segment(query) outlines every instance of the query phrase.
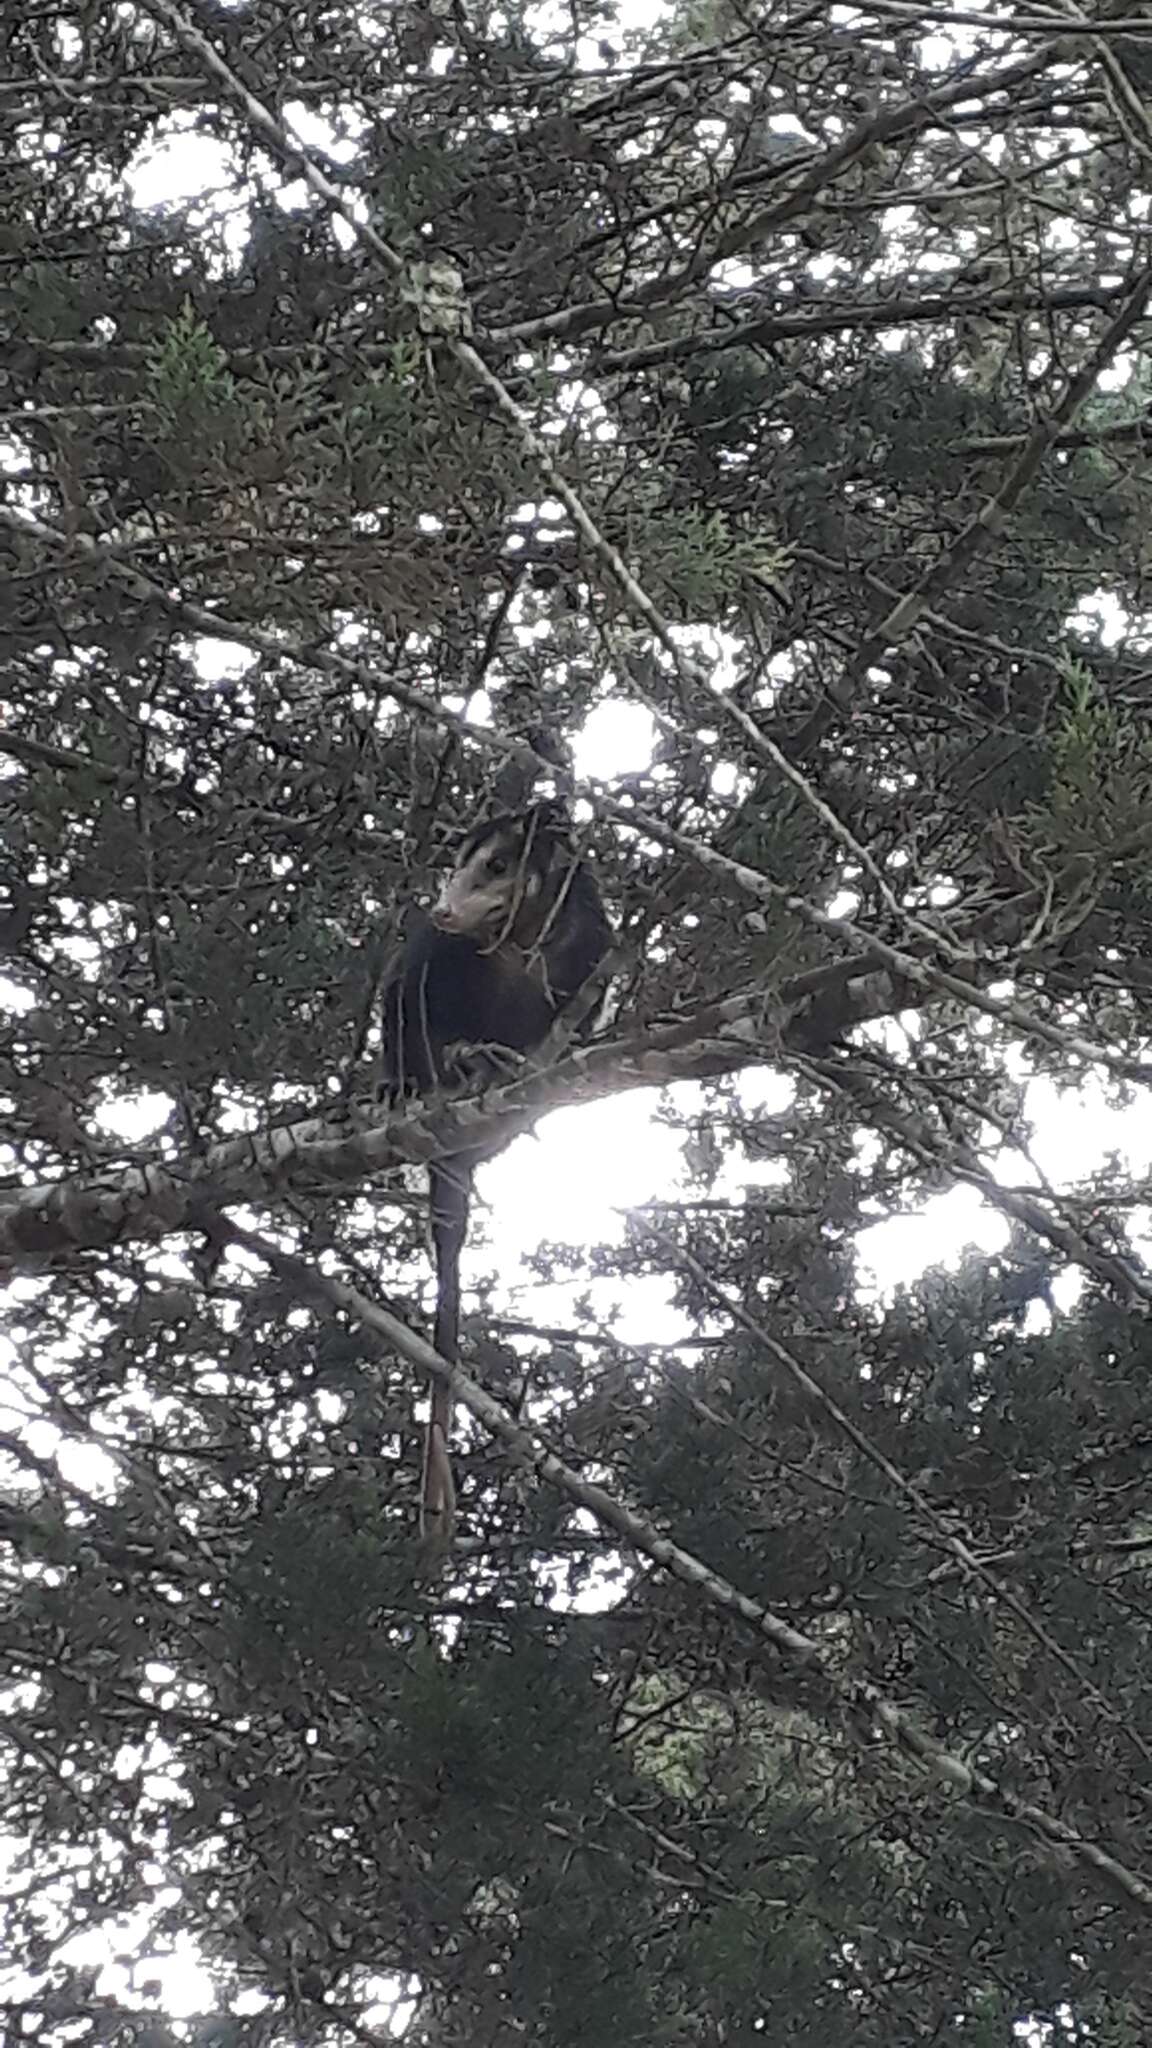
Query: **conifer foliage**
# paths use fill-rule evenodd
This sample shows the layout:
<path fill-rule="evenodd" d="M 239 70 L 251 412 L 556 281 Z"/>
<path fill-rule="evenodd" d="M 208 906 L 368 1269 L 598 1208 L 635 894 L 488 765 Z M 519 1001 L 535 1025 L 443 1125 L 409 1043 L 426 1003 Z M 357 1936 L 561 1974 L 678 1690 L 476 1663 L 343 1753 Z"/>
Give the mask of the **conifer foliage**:
<path fill-rule="evenodd" d="M 1147 615 L 1152 35 L 1135 10 L 820 4 L 271 0 L 12 0 L 0 22 L 0 1546 L 0 2001 L 5 2039 L 44 2048 L 254 2048 L 403 2039 L 420 2048 L 882 2048 L 919 2042 L 1129 2048 L 1152 2039 L 1152 1268 L 1146 1258 L 1152 1015 L 1152 694 Z M 544 790 L 568 799 L 617 927 L 612 1002 L 590 1041 L 419 1113 L 376 1099 L 377 994 L 403 920 L 465 820 Z M 529 1293 L 495 1214 L 479 1223 L 467 1274 L 456 1548 L 433 1573 L 413 1539 L 427 1293 L 419 1166 L 466 1130 L 511 1139 L 553 1107 L 571 1114 L 514 1154 L 524 1201 L 597 1117 L 604 1190 L 619 1169 L 610 1110 L 651 1090 L 654 1197 L 586 1242 L 543 1243 Z M 860 1234 L 934 1205 L 962 1222 L 892 1291 L 868 1288 Z M 1052 1146 L 1075 1102 L 1128 1109 L 1129 1157 Z"/>

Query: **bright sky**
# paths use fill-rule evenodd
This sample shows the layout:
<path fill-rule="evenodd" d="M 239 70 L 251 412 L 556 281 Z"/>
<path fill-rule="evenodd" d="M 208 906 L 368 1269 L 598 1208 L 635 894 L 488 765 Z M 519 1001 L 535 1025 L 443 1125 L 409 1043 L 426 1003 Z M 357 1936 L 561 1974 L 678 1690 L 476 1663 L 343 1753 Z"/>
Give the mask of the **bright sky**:
<path fill-rule="evenodd" d="M 650 1199 L 668 1199 L 684 1182 L 678 1134 L 655 1121 L 656 1096 L 637 1093 L 551 1116 L 482 1173 L 479 1194 L 485 1204 L 475 1271 L 496 1264 L 509 1283 L 508 1313 L 551 1323 L 569 1321 L 577 1283 L 542 1285 L 522 1263 L 543 1240 L 581 1245 L 620 1237 L 628 1209 Z M 1124 1110 L 1111 1109 L 1096 1085 L 1074 1097 L 1059 1094 L 1049 1081 L 1033 1081 L 1027 1101 L 1037 1131 L 1031 1154 L 1036 1166 L 1059 1187 L 1079 1182 L 1114 1152 L 1139 1175 L 1152 1166 L 1152 1097 L 1145 1090 Z M 879 1224 L 859 1241 L 864 1290 L 884 1296 L 931 1264 L 954 1262 L 969 1245 L 993 1251 L 1008 1235 L 1001 1219 L 970 1190 L 957 1187 L 912 1215 Z M 157 2003 L 175 2017 L 213 2005 L 212 1983 L 189 1942 L 180 1941 L 130 1974 L 108 1956 L 131 1952 L 154 1907 L 143 1916 L 77 1935 L 64 1953 L 69 1961 L 100 1968 L 99 1990 Z M 228 185 L 232 166 L 220 146 L 182 115 L 161 125 L 126 177 L 136 204 L 156 207 Z M 577 748 L 577 772 L 608 778 L 646 765 L 652 749 L 652 724 L 644 710 L 616 699 L 605 702 L 590 720 Z M 660 1280 L 595 1288 L 604 1321 L 626 1341 L 672 1341 L 682 1332 Z M 733 1163 L 710 1192 L 739 1202 L 745 1186 L 773 1179 L 772 1169 Z M 746 1092 L 769 1112 L 787 1105 L 788 1085 L 779 1075 L 749 1075 Z M 148 1104 L 125 1104 L 115 1122 L 126 1134 L 146 1133 L 165 1111 L 154 1097 Z M 400 2032 L 407 2011 L 388 2002 L 395 1987 L 381 1986 L 381 2006 L 369 2022 Z M 311 116 L 296 115 L 303 139 L 322 141 L 336 157 L 349 154 Z M 26 1408 L 22 1396 L 0 1373 L 0 1427 Z M 648 25 L 664 11 L 658 0 L 628 0 L 629 25 Z M 97 1453 L 78 1471 L 74 1446 L 67 1461 L 82 1482 L 99 1485 L 106 1475 Z M 943 65 L 954 59 L 956 46 L 937 36 L 921 47 Z M 1017 1158 L 998 1169 L 1019 1183 L 1032 1178 L 1031 1169 Z M 1079 1281 L 1070 1273 L 1056 1295 L 1062 1307 L 1074 1300 Z M 0 1965 L 0 1990 L 19 1996 L 19 1980 Z M 595 38 L 580 53 L 586 68 L 600 62 Z M 244 245 L 246 212 L 236 214 L 234 247 Z M 205 645 L 205 670 L 211 671 L 224 651 Z M 39 1425 L 37 1449 L 49 1449 L 55 1434 Z M 1122 636 L 1124 621 L 1106 617 L 1110 638 Z M 285 193 L 286 204 L 300 203 L 299 187 Z M 15 996 L 0 983 L 0 1006 Z M 157 1988 L 149 1997 L 140 1992 L 145 1980 Z M 126 1771 L 138 1760 L 125 1754 Z"/>

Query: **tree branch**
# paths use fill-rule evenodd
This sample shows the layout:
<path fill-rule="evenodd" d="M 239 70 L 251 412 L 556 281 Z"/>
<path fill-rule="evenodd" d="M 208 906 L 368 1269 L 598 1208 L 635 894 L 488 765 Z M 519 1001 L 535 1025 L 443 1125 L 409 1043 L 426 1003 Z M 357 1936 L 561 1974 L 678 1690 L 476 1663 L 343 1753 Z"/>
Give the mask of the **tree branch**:
<path fill-rule="evenodd" d="M 453 1399 L 506 1447 L 511 1456 L 711 1607 L 743 1623 L 786 1664 L 805 1672 L 817 1696 L 817 1708 L 826 1719 L 845 1720 L 868 1741 L 883 1741 L 984 1813 L 1029 1832 L 1049 1849 L 1070 1857 L 1101 1886 L 1152 1920 L 1152 1881 L 1070 1826 L 936 1741 L 909 1715 L 865 1679 L 836 1670 L 818 1640 L 796 1629 L 605 1489 L 573 1469 L 545 1444 L 539 1432 L 518 1420 L 460 1367 L 450 1365 L 423 1339 L 365 1295 L 250 1232 L 231 1226 L 228 1233 L 302 1296 L 350 1318 L 374 1339 L 450 1389 Z"/>

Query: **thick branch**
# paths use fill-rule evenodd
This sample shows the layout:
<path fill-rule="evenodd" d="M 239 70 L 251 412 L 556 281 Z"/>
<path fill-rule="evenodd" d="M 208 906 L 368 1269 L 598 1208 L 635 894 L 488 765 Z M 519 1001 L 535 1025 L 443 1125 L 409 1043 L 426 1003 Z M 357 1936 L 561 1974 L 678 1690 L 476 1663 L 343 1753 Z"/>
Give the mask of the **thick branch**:
<path fill-rule="evenodd" d="M 213 1147 L 201 1158 L 189 1157 L 0 1191 L 0 1269 L 35 1269 L 56 1256 L 199 1227 L 207 1209 L 247 1201 L 266 1201 L 318 1184 L 350 1188 L 400 1164 L 424 1163 L 467 1149 L 500 1148 L 545 1111 L 641 1087 L 728 1073 L 766 1058 L 779 1047 L 777 1038 L 764 1029 L 765 998 L 754 995 L 733 998 L 631 1039 L 611 1041 L 574 1051 L 545 1071 L 535 1070 L 479 1097 L 406 1113 L 361 1111 L 344 1124 L 313 1118 L 243 1135 Z"/>
<path fill-rule="evenodd" d="M 711 307 L 709 324 L 659 341 L 596 356 L 593 367 L 600 375 L 623 374 L 738 348 L 847 332 L 884 332 L 896 327 L 994 317 L 1020 319 L 1033 314 L 1048 316 L 1065 311 L 1107 311 L 1124 300 L 1124 284 L 1058 287 L 1046 292 L 1014 284 L 975 292 L 913 293 L 865 304 L 837 302 L 801 309 L 758 314 L 748 319 L 722 324 L 717 318 L 724 306 Z M 1017 437 L 1004 437 L 1000 445 L 1010 449 Z"/>

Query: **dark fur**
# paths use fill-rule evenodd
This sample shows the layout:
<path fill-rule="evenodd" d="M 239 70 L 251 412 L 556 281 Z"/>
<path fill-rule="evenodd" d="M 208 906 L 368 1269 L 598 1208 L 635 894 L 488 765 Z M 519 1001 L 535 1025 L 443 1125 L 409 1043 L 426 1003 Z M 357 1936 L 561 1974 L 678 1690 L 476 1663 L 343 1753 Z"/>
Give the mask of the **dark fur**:
<path fill-rule="evenodd" d="M 559 1014 L 587 982 L 607 950 L 611 935 L 594 877 L 573 853 L 564 826 L 541 805 L 521 815 L 498 817 L 472 829 L 457 851 L 454 873 L 459 877 L 483 851 L 506 853 L 510 864 L 508 916 L 476 937 L 442 929 L 425 913 L 414 920 L 398 970 L 384 991 L 383 1068 L 389 1093 L 429 1092 L 453 1073 L 453 1053 L 462 1046 L 528 1054 L 542 1043 Z M 473 1172 L 490 1148 L 455 1155 L 430 1168 L 430 1220 L 437 1274 L 437 1303 L 433 1342 L 439 1355 L 454 1364 L 458 1358 L 460 1256 L 466 1236 Z M 452 1405 L 445 1389 L 435 1386 L 426 1443 L 421 1521 L 448 1541 L 453 1507 L 447 1440 Z"/>

